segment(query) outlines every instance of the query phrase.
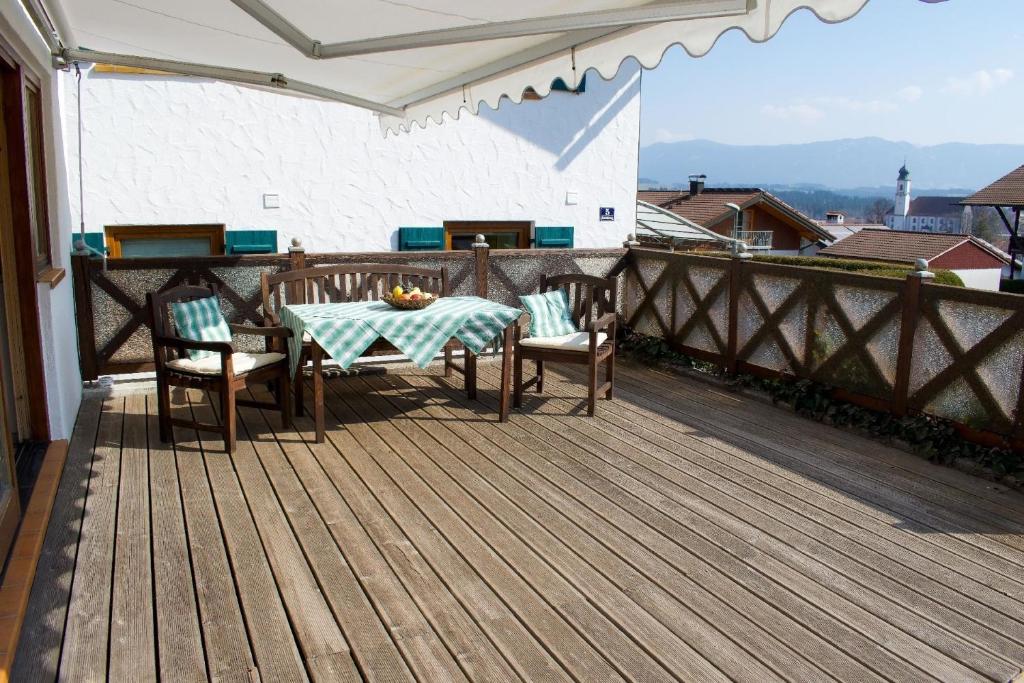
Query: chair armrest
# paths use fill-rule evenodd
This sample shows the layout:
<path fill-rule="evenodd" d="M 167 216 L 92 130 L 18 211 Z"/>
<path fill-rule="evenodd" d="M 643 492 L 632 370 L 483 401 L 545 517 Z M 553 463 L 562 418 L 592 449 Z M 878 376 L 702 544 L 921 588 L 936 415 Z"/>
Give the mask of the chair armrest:
<path fill-rule="evenodd" d="M 158 336 L 154 339 L 154 343 L 159 346 L 165 346 L 175 348 L 181 350 L 188 350 L 209 351 L 224 354 L 230 354 L 234 353 L 234 348 L 229 342 L 213 341 L 209 342 L 205 341 L 192 340 L 174 336 Z"/>
<path fill-rule="evenodd" d="M 587 331 L 594 332 L 605 330 L 617 322 L 617 314 L 613 312 L 609 312 L 591 321 L 587 328 Z"/>
<path fill-rule="evenodd" d="M 237 324 L 229 324 L 229 328 L 233 333 L 237 334 L 281 338 L 288 338 L 292 336 L 292 332 L 289 328 L 278 326 L 253 326 Z"/>

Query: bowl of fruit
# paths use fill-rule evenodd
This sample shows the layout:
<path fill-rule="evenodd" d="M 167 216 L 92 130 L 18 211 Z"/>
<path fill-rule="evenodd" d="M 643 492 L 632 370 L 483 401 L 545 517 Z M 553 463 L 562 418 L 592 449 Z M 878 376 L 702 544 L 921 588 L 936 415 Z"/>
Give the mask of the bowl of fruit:
<path fill-rule="evenodd" d="M 407 291 L 400 285 L 395 287 L 391 292 L 383 296 L 383 300 L 394 308 L 405 310 L 419 310 L 424 308 L 437 301 L 438 297 L 431 293 L 427 292 L 422 292 L 419 287 L 415 287 Z"/>

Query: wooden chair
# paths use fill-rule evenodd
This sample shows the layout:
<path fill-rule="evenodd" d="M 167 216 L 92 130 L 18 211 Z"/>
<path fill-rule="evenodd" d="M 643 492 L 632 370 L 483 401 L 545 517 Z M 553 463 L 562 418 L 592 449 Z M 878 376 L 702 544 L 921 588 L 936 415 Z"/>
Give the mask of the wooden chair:
<path fill-rule="evenodd" d="M 562 288 L 566 290 L 572 309 L 572 318 L 581 332 L 563 337 L 542 338 L 532 337 L 522 338 L 520 325 L 516 325 L 514 332 L 515 353 L 514 360 L 514 407 L 521 407 L 523 390 L 535 384 L 539 394 L 543 389 L 544 367 L 546 362 L 588 365 L 588 415 L 594 416 L 596 408 L 596 397 L 600 392 L 610 401 L 613 396 L 614 380 L 615 334 L 617 317 L 615 312 L 617 283 L 615 278 L 601 278 L 579 274 L 553 276 L 541 275 L 540 293 Z M 523 364 L 524 360 L 535 360 L 537 375 L 523 382 Z M 598 386 L 598 365 L 605 362 L 605 381 Z"/>
<path fill-rule="evenodd" d="M 208 287 L 182 286 L 161 292 L 149 292 L 147 296 L 156 369 L 160 439 L 166 443 L 172 440 L 172 427 L 179 426 L 223 434 L 226 452 L 233 453 L 236 442 L 236 405 L 281 410 L 284 428 L 290 427 L 291 408 L 290 403 L 291 391 L 287 344 L 283 350 L 260 354 L 236 352 L 231 343 L 196 341 L 179 336 L 170 311 L 170 304 L 208 297 L 218 294 L 216 284 Z M 170 417 L 170 390 L 172 386 L 195 388 L 218 393 L 220 398 L 221 425 L 212 425 Z M 236 399 L 236 393 L 258 383 L 276 384 L 277 404 Z M 249 326 L 229 324 L 232 333 L 285 340 L 291 333 L 286 328 Z M 218 355 L 197 362 L 188 357 L 188 350 L 212 351 Z"/>
<path fill-rule="evenodd" d="M 281 307 L 288 304 L 333 303 L 378 300 L 396 285 L 417 286 L 423 291 L 439 296 L 449 296 L 448 268 L 430 269 L 394 264 L 364 263 L 312 267 L 273 274 L 261 273 L 261 285 L 265 325 L 276 327 L 281 325 L 279 314 Z M 444 346 L 445 376 L 449 378 L 454 370 L 466 375 L 471 372 L 472 361 L 468 360 L 465 368 L 454 364 L 452 353 L 463 345 L 453 339 Z M 397 348 L 380 338 L 363 353 L 367 356 L 398 353 Z M 294 406 L 297 415 L 302 415 L 304 408 L 304 384 L 299 376 L 294 383 Z M 311 340 L 304 338 L 299 362 L 300 371 L 312 359 Z"/>

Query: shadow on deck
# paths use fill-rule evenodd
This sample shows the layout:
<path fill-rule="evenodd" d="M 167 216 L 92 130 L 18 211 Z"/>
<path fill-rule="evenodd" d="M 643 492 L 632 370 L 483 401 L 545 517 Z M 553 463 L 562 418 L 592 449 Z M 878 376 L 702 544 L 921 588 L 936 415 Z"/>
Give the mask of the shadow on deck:
<path fill-rule="evenodd" d="M 481 364 L 481 401 L 473 402 L 443 378 L 421 373 L 341 377 L 327 381 L 328 442 L 315 445 L 308 416 L 282 431 L 278 414 L 240 409 L 239 450 L 229 458 L 217 440 L 178 429 L 174 446 L 157 440 L 154 396 L 140 394 L 88 400 L 82 407 L 53 513 L 15 663 L 14 679 L 249 680 L 634 680 L 937 680 L 1012 679 L 1024 662 L 1024 496 L 714 387 L 636 367 L 620 366 L 616 401 L 599 403 L 597 418 L 586 419 L 582 375 L 558 368 L 507 425 L 496 423 L 497 371 Z M 211 417 L 213 408 L 202 395 L 180 393 L 174 409 Z"/>

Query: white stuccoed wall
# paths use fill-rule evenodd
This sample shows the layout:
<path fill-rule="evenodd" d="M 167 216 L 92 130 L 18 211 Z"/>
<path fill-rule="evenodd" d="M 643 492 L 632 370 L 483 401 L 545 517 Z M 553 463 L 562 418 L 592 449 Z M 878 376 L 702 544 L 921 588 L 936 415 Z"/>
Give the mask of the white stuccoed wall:
<path fill-rule="evenodd" d="M 640 72 L 631 62 L 610 82 L 590 73 L 585 94 L 555 93 L 544 100 L 514 105 L 506 100 L 497 111 L 489 109 L 406 134 L 383 136 L 374 114 L 350 106 L 298 98 L 199 79 L 89 73 L 83 76 L 85 211 L 87 230 L 102 231 L 104 224 L 225 222 L 229 229 L 277 228 L 282 251 L 292 237 L 299 237 L 308 251 L 396 250 L 398 226 L 440 226 L 443 220 L 534 220 L 537 225 L 574 225 L 576 247 L 619 246 L 634 226 L 640 103 Z M 64 117 L 72 188 L 77 188 L 76 110 L 72 76 L 68 76 Z M 262 194 L 280 194 L 280 209 L 263 209 Z M 616 207 L 616 221 L 598 221 L 601 206 Z M 578 205 L 566 205 L 566 192 L 577 192 Z M 77 225 L 77 196 L 73 193 L 74 219 Z"/>

